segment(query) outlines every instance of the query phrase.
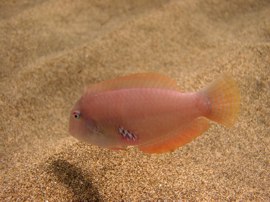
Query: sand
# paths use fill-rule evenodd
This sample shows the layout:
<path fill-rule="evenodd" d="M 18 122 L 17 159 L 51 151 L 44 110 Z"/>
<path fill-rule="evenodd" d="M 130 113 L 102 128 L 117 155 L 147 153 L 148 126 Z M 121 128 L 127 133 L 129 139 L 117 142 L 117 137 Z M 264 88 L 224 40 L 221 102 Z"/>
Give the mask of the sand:
<path fill-rule="evenodd" d="M 22 1 L 0 1 L 0 171 L 0 201 L 135 201 L 142 200 L 235 201 L 270 201 L 270 195 L 270 75 L 270 0 L 264 0 L 181 0 L 137 0 L 74 1 L 66 0 L 28 0 Z M 242 96 L 240 117 L 234 127 L 228 129 L 213 123 L 208 131 L 191 143 L 171 153 L 156 155 L 146 155 L 134 148 L 116 152 L 79 142 L 68 134 L 68 119 L 70 110 L 86 85 L 121 75 L 147 71 L 154 71 L 163 73 L 176 79 L 182 91 L 197 91 L 225 72 L 233 76 L 238 83 Z"/>

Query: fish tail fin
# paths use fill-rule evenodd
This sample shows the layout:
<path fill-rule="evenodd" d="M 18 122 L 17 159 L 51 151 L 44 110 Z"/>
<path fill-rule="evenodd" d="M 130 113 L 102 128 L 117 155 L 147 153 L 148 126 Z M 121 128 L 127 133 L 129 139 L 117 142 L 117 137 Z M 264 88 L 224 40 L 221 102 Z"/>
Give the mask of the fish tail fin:
<path fill-rule="evenodd" d="M 203 90 L 206 94 L 210 102 L 210 111 L 208 115 L 206 115 L 206 117 L 225 126 L 229 127 L 233 125 L 236 120 L 237 119 L 240 108 L 240 93 L 236 83 L 230 76 L 226 75 L 225 75 L 211 84 L 207 88 Z"/>

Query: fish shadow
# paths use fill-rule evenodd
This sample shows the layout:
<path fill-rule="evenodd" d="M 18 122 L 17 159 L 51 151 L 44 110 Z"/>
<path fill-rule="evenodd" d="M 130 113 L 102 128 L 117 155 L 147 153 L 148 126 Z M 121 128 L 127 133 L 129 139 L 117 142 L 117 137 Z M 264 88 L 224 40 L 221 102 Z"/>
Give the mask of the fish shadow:
<path fill-rule="evenodd" d="M 50 167 L 51 170 L 56 177 L 57 177 L 58 181 L 65 185 L 67 187 L 71 189 L 74 194 L 74 197 L 72 201 L 102 201 L 102 200 L 98 191 L 93 185 L 90 180 L 86 178 L 81 169 L 73 165 L 65 160 L 59 159 L 51 162 Z"/>

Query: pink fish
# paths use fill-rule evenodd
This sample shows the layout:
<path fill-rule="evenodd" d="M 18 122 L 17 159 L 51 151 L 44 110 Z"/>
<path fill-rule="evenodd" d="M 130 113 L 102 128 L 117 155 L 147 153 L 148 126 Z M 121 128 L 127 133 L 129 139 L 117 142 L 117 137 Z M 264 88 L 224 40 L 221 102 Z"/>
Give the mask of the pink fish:
<path fill-rule="evenodd" d="M 72 135 L 80 140 L 96 145 L 107 148 L 116 149 L 125 149 L 128 145 L 136 146 L 142 151 L 148 153 L 160 153 L 172 151 L 189 142 L 201 134 L 209 128 L 209 119 L 227 126 L 232 126 L 236 119 L 239 111 L 240 99 L 239 91 L 234 81 L 228 76 L 224 76 L 205 88 L 197 92 L 190 92 L 184 93 L 178 90 L 176 81 L 163 75 L 155 73 L 142 73 L 122 77 L 92 85 L 88 88 L 74 106 L 71 112 L 69 130 Z"/>

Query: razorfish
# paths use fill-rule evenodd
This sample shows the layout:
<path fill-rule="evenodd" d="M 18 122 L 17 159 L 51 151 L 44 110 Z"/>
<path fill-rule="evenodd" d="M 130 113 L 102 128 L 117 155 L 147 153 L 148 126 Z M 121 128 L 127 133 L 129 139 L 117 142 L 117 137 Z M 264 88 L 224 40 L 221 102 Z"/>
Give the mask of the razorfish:
<path fill-rule="evenodd" d="M 136 146 L 142 151 L 148 153 L 160 153 L 172 151 L 189 142 L 204 132 L 209 128 L 209 120 L 228 126 L 232 126 L 236 120 L 239 111 L 240 101 L 240 96 L 239 91 L 235 82 L 230 76 L 225 75 L 211 84 L 207 87 L 196 92 L 181 92 L 178 87 L 176 81 L 166 76 L 156 73 L 139 73 L 101 82 L 88 87 L 72 109 L 70 116 L 69 130 L 72 135 L 78 139 L 101 147 L 113 149 L 124 149 L 128 146 Z"/>

